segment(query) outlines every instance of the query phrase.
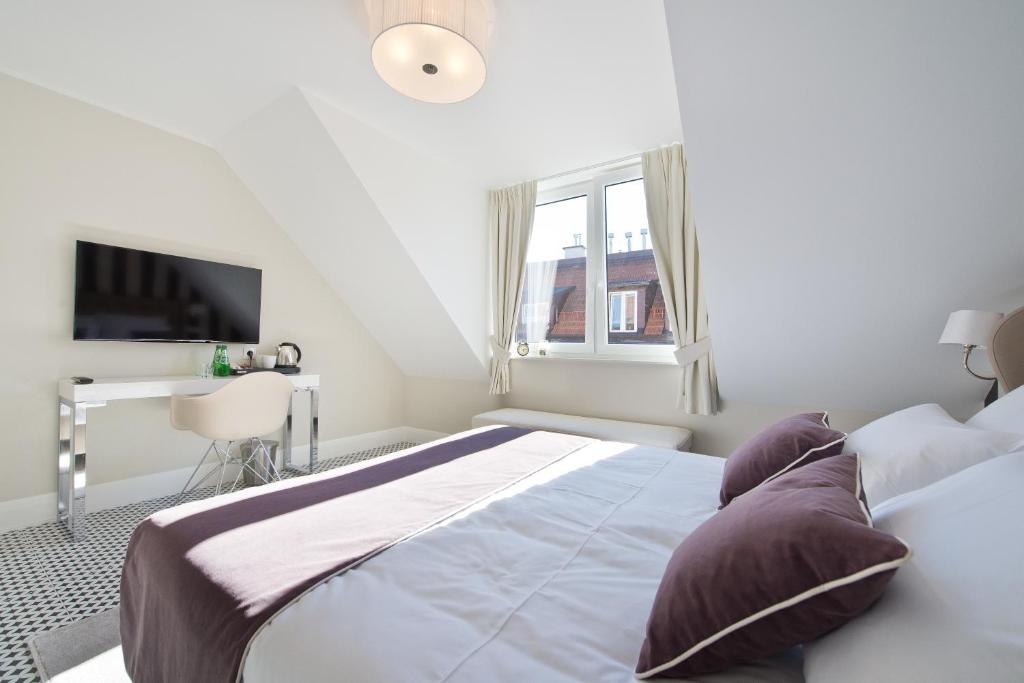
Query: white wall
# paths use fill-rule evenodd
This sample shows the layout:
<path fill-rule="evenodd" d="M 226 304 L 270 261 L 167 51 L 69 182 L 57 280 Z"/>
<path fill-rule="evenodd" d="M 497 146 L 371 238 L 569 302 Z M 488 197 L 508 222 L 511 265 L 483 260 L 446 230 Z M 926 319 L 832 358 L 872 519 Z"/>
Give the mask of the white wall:
<path fill-rule="evenodd" d="M 687 415 L 677 408 L 675 399 L 679 386 L 680 370 L 675 366 L 659 364 L 558 359 L 541 359 L 513 360 L 511 366 L 511 390 L 504 402 L 506 406 L 686 427 L 694 431 L 693 451 L 724 457 L 764 426 L 783 418 L 801 412 L 829 410 L 832 427 L 849 432 L 880 415 L 871 411 L 839 410 L 830 405 L 809 402 L 761 404 L 731 400 L 726 394 L 719 414 L 714 416 Z"/>
<path fill-rule="evenodd" d="M 692 183 L 723 403 L 717 417 L 686 416 L 674 406 L 679 370 L 666 366 L 548 359 L 512 362 L 510 406 L 686 426 L 694 430 L 696 451 L 724 456 L 763 425 L 798 411 L 829 409 L 835 426 L 848 432 L 880 414 L 919 402 L 939 401 L 960 418 L 978 409 L 989 384 L 969 378 L 959 365 L 959 349 L 936 345 L 948 312 L 960 308 L 1009 310 L 1024 303 L 1024 138 L 1019 129 L 1024 117 L 1024 4 L 1018 2 L 790 0 L 667 0 L 665 5 Z"/>
<path fill-rule="evenodd" d="M 482 382 L 421 377 L 407 377 L 405 388 L 405 424 L 411 427 L 447 433 L 453 433 L 469 429 L 471 418 L 478 413 L 496 409 L 502 406 L 501 397 L 489 395 L 489 381 Z"/>
<path fill-rule="evenodd" d="M 6 387 L 0 394 L 0 472 L 0 501 L 46 493 L 55 490 L 56 389 L 58 378 L 74 375 L 111 376 L 191 373 L 212 355 L 212 346 L 71 341 L 75 239 L 82 238 L 263 268 L 262 349 L 270 352 L 276 342 L 287 339 L 302 345 L 304 368 L 322 374 L 320 421 L 323 440 L 403 425 L 405 377 L 214 150 L 0 74 L 0 292 L 0 337 L 4 345 Z M 169 428 L 166 399 L 112 404 L 90 412 L 89 481 L 97 483 L 188 466 L 202 455 L 201 439 Z M 307 415 L 302 400 L 296 402 L 299 443 Z"/>
<path fill-rule="evenodd" d="M 960 417 L 974 411 L 989 387 L 959 368 L 959 348 L 936 345 L 949 311 L 961 308 L 1005 310 L 1024 304 L 1024 134 L 1024 3 L 1014 0 L 781 0 L 669 0 L 665 3 L 697 214 L 716 357 L 723 394 L 729 399 L 761 403 L 822 404 L 835 408 L 888 411 L 913 403 L 937 400 Z"/>
<path fill-rule="evenodd" d="M 363 135 L 378 132 L 293 90 L 231 133 L 219 148 L 258 196 L 254 197 L 213 150 L 6 77 L 0 79 L 0 222 L 4 230 L 0 269 L 2 338 L 30 351 L 29 359 L 8 369 L 12 389 L 0 401 L 4 471 L 20 474 L 0 480 L 0 500 L 52 491 L 55 380 L 61 376 L 190 372 L 211 348 L 70 342 L 72 242 L 81 237 L 263 267 L 265 273 L 264 342 L 298 340 L 309 359 L 304 365 L 325 375 L 321 415 L 325 438 L 407 424 L 446 432 L 464 428 L 471 414 L 500 404 L 688 426 L 696 431 L 696 450 L 723 455 L 764 424 L 798 410 L 829 409 L 838 428 L 852 429 L 875 415 L 913 403 L 938 399 L 960 417 L 972 412 L 988 388 L 958 367 L 958 350 L 935 344 L 948 311 L 964 307 L 1008 309 L 1023 302 L 1024 137 L 1018 129 L 1024 117 L 1024 4 L 1008 1 L 689 0 L 665 2 L 678 98 L 688 148 L 724 406 L 718 417 L 686 416 L 674 406 L 679 370 L 655 365 L 546 360 L 513 362 L 511 395 L 501 400 L 486 395 L 481 351 L 486 320 L 476 289 L 483 260 L 445 270 L 443 255 L 418 229 L 400 191 L 424 171 L 398 170 L 394 187 Z M 115 405 L 94 412 L 90 477 L 95 483 L 187 465 L 200 443 L 167 427 L 165 401 Z M 582 159 L 583 142 L 548 158 L 532 143 L 505 152 L 509 169 L 543 157 L 551 172 L 611 155 Z M 607 132 L 622 153 L 653 146 L 649 137 L 676 126 L 640 126 L 628 119 Z M 472 202 L 459 206 L 455 238 L 470 259 L 483 242 L 472 230 Z M 391 164 L 415 158 L 416 169 L 438 168 L 431 159 L 380 139 Z M 645 104 L 659 121 L 671 114 L 660 97 Z M 649 33 L 650 6 L 631 31 Z M 425 215 L 435 227 L 446 217 L 434 204 Z M 413 112 L 396 108 L 391 128 Z M 508 21 L 527 24 L 529 17 L 518 9 Z M 412 188 L 418 202 L 431 195 Z"/>

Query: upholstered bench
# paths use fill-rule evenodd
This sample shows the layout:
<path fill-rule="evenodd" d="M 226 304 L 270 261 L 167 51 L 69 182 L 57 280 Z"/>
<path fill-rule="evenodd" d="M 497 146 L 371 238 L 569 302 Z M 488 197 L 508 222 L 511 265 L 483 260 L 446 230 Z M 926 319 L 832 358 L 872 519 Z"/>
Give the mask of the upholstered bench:
<path fill-rule="evenodd" d="M 612 441 L 617 441 L 684 451 L 690 448 L 693 433 L 685 428 L 579 416 L 521 409 L 506 408 L 487 412 L 474 416 L 472 420 L 473 428 L 498 424 L 592 437 Z"/>

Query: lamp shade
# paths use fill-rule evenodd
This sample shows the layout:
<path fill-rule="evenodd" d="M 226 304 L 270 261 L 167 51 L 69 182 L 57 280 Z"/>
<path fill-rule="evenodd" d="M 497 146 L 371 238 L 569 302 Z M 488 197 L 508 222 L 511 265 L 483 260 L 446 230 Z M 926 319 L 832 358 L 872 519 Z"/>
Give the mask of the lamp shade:
<path fill-rule="evenodd" d="M 965 346 L 973 346 L 981 348 L 986 348 L 996 327 L 1004 315 L 1001 313 L 975 310 L 961 310 L 951 313 L 939 341 L 940 344 L 953 344 Z"/>
<path fill-rule="evenodd" d="M 486 46 L 489 28 L 488 9 L 483 0 L 369 0 L 368 7 L 372 40 L 371 57 L 375 70 L 386 83 L 399 92 L 417 100 L 433 103 L 453 103 L 469 98 L 481 88 L 486 76 Z"/>

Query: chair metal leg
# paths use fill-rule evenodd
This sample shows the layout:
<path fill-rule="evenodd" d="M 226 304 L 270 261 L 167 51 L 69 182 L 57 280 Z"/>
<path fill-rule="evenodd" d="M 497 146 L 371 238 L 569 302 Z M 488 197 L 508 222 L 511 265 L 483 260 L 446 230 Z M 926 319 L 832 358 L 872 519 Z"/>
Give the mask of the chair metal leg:
<path fill-rule="evenodd" d="M 223 486 L 226 467 L 230 460 L 230 449 L 232 444 L 229 440 L 223 452 L 217 447 L 215 441 L 215 449 L 220 460 L 220 477 L 215 491 L 215 495 L 220 495 Z"/>
<path fill-rule="evenodd" d="M 215 495 L 220 493 L 223 486 L 224 476 L 226 472 L 226 466 L 231 462 L 230 455 L 230 448 L 233 442 L 229 442 L 223 451 L 215 441 L 210 444 L 202 459 L 193 472 L 181 493 L 179 493 L 175 503 L 177 505 L 185 494 L 198 488 L 215 474 L 219 475 L 217 486 L 215 490 Z M 216 455 L 219 464 L 204 475 L 193 485 L 189 489 L 189 484 L 207 459 L 211 451 Z"/>
<path fill-rule="evenodd" d="M 243 459 L 240 454 L 238 461 L 240 464 L 239 470 L 229 492 L 233 492 L 237 487 L 244 474 L 245 469 L 247 468 L 257 476 L 260 474 L 250 465 L 255 456 L 255 451 L 250 449 L 250 455 L 246 458 Z M 252 444 L 250 439 L 250 448 Z"/>
<path fill-rule="evenodd" d="M 189 487 L 198 472 L 209 456 L 210 450 L 214 448 L 214 443 L 211 442 L 204 455 L 191 474 L 185 485 L 177 497 L 174 504 L 178 505 L 185 494 L 189 491 Z M 194 488 L 196 488 L 211 474 L 209 473 L 199 480 Z"/>
<path fill-rule="evenodd" d="M 256 450 L 255 445 L 259 440 L 255 437 L 250 437 L 250 452 L 249 456 L 243 459 L 240 455 L 236 462 L 240 464 L 240 468 L 235 480 L 230 490 L 233 492 L 237 487 L 243 476 L 246 469 L 253 473 L 255 477 L 261 480 L 265 483 L 269 483 L 264 475 L 257 470 L 252 464 L 257 455 L 258 451 Z"/>
<path fill-rule="evenodd" d="M 225 478 L 227 466 L 233 464 L 239 464 L 239 471 L 227 491 L 231 492 L 237 489 L 246 469 L 250 471 L 257 478 L 264 483 L 270 483 L 281 480 L 280 470 L 272 459 L 269 450 L 259 437 L 254 437 L 250 440 L 251 452 L 247 458 L 232 456 L 231 449 L 237 442 L 227 442 L 223 448 L 215 441 L 211 443 L 187 481 L 185 486 L 174 501 L 176 506 L 188 492 L 195 490 L 216 473 L 219 477 L 215 491 L 215 496 L 225 491 Z M 192 484 L 199 471 L 209 458 L 211 451 L 216 455 L 220 466 L 212 469 Z M 254 465 L 254 461 L 261 451 L 268 464 L 267 473 L 262 472 Z"/>
<path fill-rule="evenodd" d="M 198 489 L 209 479 L 215 474 L 219 471 L 219 468 L 213 467 L 194 484 L 191 489 L 193 491 Z"/>
<path fill-rule="evenodd" d="M 281 478 L 276 466 L 270 457 L 270 453 L 259 437 L 252 437 L 250 440 L 250 455 L 243 460 L 239 459 L 241 466 L 240 470 L 230 490 L 234 491 L 247 468 L 253 475 L 253 476 L 264 484 L 268 484 L 275 480 L 280 482 Z M 267 472 L 262 472 L 262 468 L 258 468 L 254 463 L 260 453 L 260 450 L 266 458 L 267 466 Z"/>
<path fill-rule="evenodd" d="M 269 453 L 263 445 L 262 441 L 257 437 L 250 438 L 250 455 L 243 464 L 243 469 L 248 468 L 255 478 L 265 484 L 270 482 L 269 478 L 274 465 L 269 460 Z M 266 468 L 263 467 L 263 462 L 266 462 Z M 260 458 L 261 452 L 265 460 Z"/>
<path fill-rule="evenodd" d="M 243 465 L 235 482 L 236 487 L 239 481 L 239 480 L 243 475 L 245 470 L 248 469 L 253 475 L 255 477 L 259 479 L 265 484 L 270 482 L 256 469 L 251 465 L 250 461 L 247 460 Z M 231 490 L 234 491 L 234 485 Z"/>
<path fill-rule="evenodd" d="M 266 447 L 262 440 L 257 437 L 255 440 L 258 444 L 259 448 L 263 451 L 268 467 L 268 474 L 273 476 L 274 480 L 278 481 L 282 480 L 280 472 L 270 452 Z M 259 476 L 266 483 L 271 483 L 265 477 Z"/>

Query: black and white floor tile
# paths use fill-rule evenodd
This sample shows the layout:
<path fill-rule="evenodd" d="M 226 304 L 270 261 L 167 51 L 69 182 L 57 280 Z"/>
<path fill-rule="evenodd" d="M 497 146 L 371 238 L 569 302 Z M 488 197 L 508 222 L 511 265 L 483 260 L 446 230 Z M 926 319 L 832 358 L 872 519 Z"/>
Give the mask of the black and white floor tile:
<path fill-rule="evenodd" d="M 174 504 L 174 495 L 88 514 L 88 539 L 74 545 L 62 525 L 51 523 L 0 534 L 0 683 L 33 683 L 39 680 L 27 642 L 32 636 L 118 606 L 121 568 L 129 538 L 136 525 L 147 516 Z M 398 443 L 321 461 L 316 471 L 323 471 L 388 454 L 415 445 L 411 443 Z M 190 501 L 213 496 L 214 486 L 190 493 Z"/>

